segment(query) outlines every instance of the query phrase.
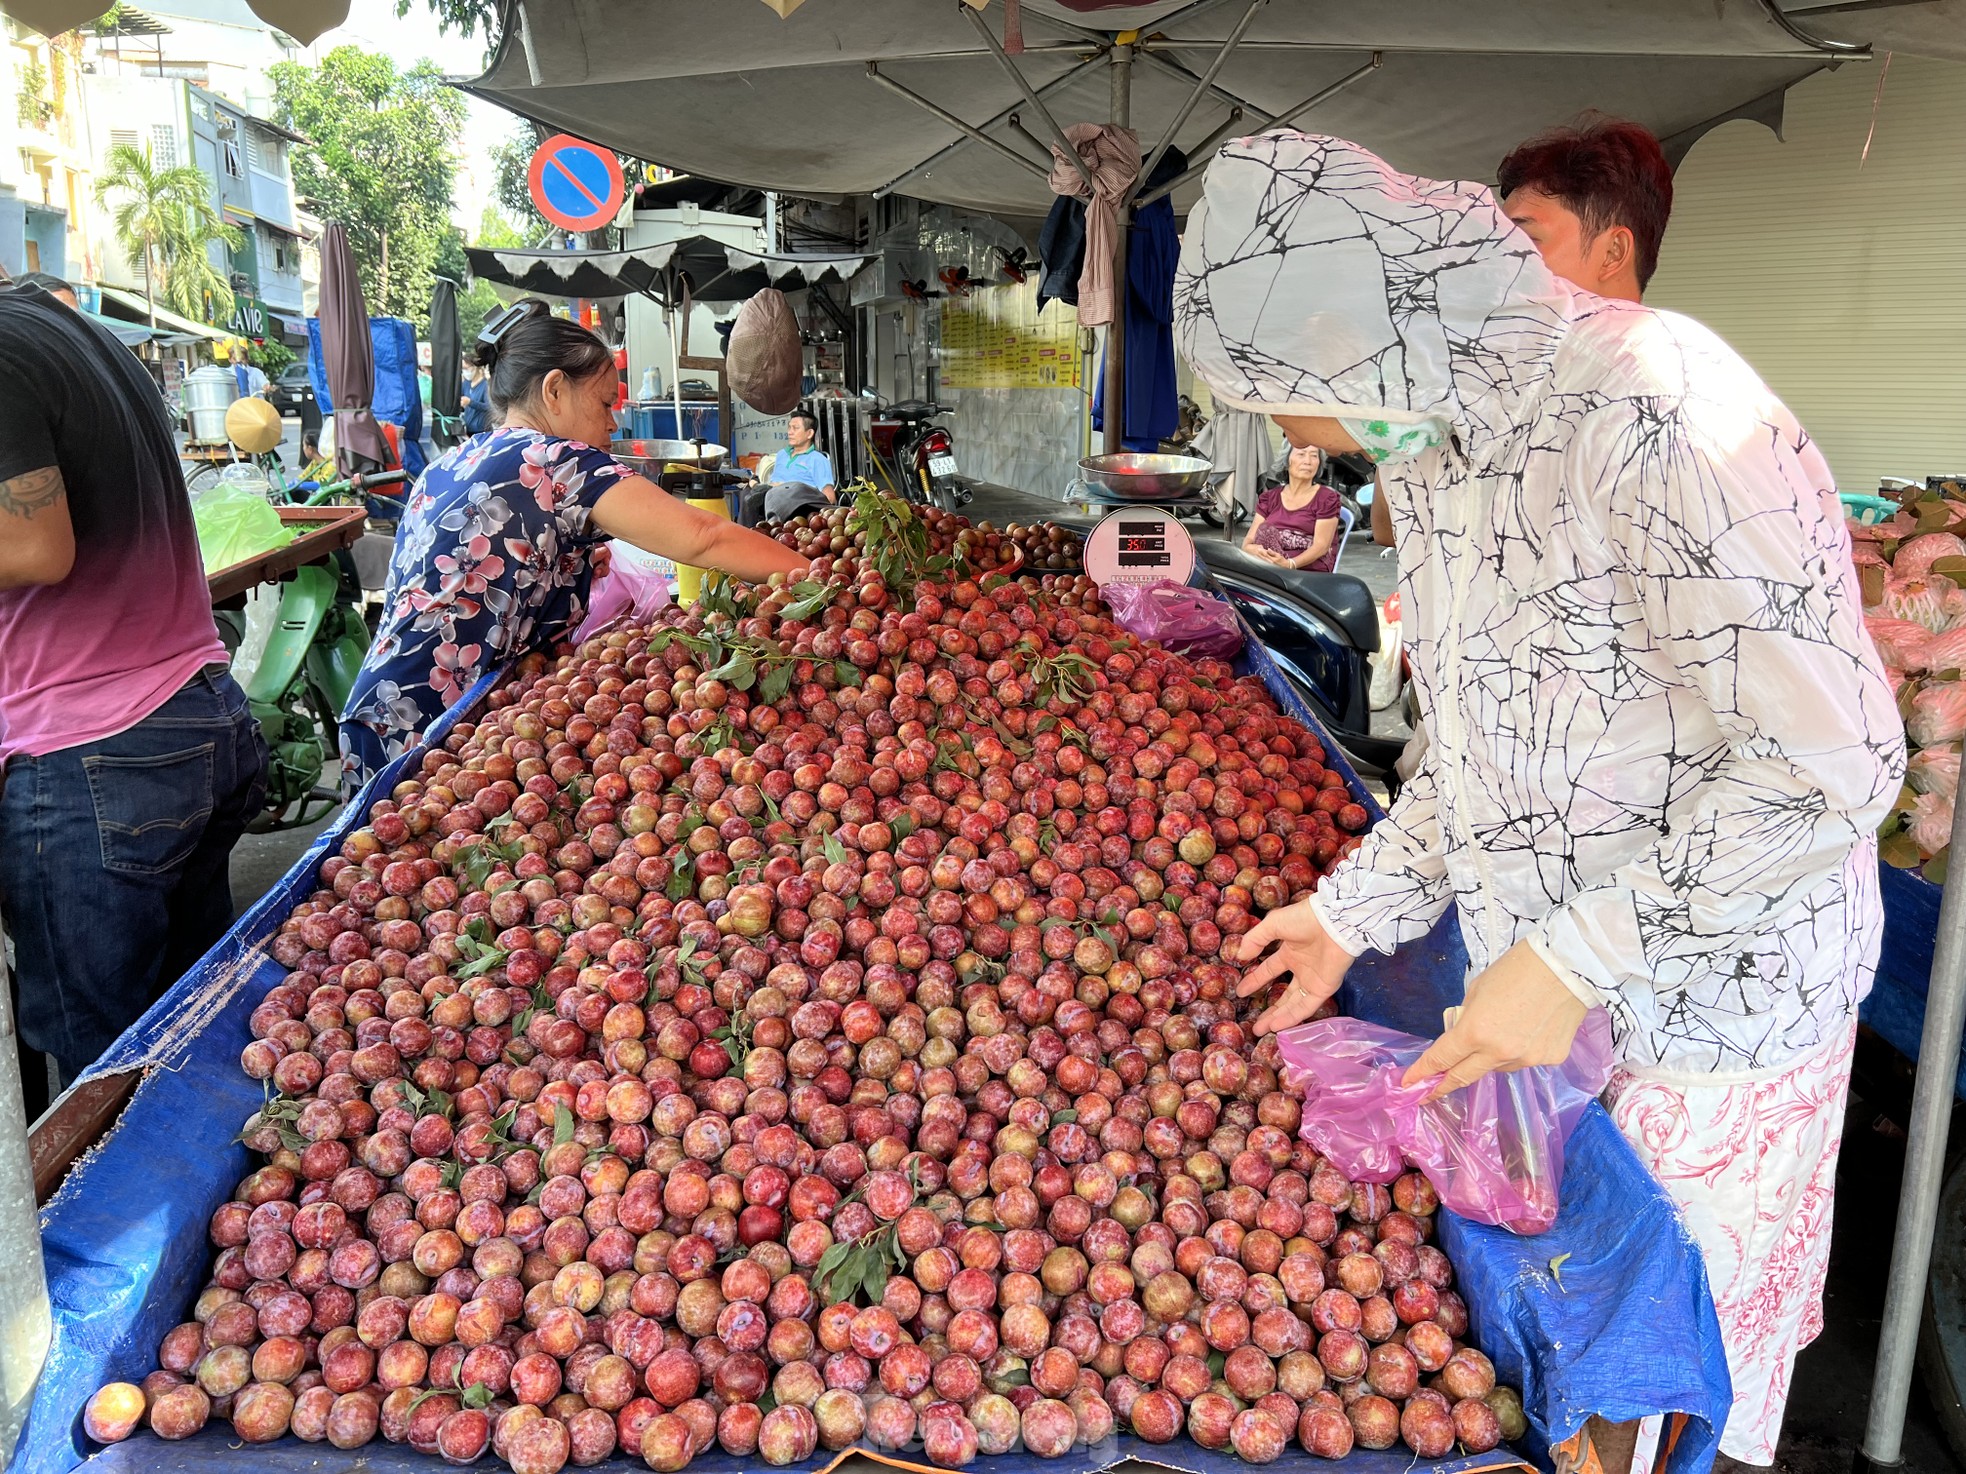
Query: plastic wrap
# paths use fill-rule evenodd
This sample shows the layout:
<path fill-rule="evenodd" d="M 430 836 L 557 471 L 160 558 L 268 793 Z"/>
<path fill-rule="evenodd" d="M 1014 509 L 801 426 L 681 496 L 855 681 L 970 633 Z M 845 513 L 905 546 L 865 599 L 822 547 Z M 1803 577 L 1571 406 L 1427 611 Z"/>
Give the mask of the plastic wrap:
<path fill-rule="evenodd" d="M 1934 634 L 1920 647 L 1919 658 L 1924 669 L 1937 673 L 1966 670 L 1966 627 L 1948 629 L 1942 633 Z"/>
<path fill-rule="evenodd" d="M 1896 578 L 1903 580 L 1924 579 L 1934 563 L 1943 558 L 1966 556 L 1966 541 L 1951 533 L 1931 532 L 1911 538 L 1902 545 L 1891 561 Z"/>
<path fill-rule="evenodd" d="M 284 522 L 263 493 L 244 483 L 222 482 L 196 499 L 193 512 L 202 561 L 207 572 L 213 572 L 287 545 L 294 540 L 295 530 Z"/>
<path fill-rule="evenodd" d="M 1953 798 L 1936 793 L 1919 793 L 1914 799 L 1905 824 L 1905 832 L 1923 856 L 1934 856 L 1949 846 L 1953 822 Z"/>
<path fill-rule="evenodd" d="M 1243 646 L 1242 628 L 1233 608 L 1224 600 L 1165 578 L 1143 584 L 1109 583 L 1101 591 L 1117 623 L 1136 636 L 1154 640 L 1187 656 L 1233 659 Z"/>
<path fill-rule="evenodd" d="M 1903 672 L 1914 672 L 1924 669 L 1925 650 L 1932 637 L 1932 632 L 1924 626 L 1907 620 L 1875 614 L 1865 616 L 1865 626 L 1887 669 Z"/>
<path fill-rule="evenodd" d="M 1933 633 L 1943 630 L 1948 622 L 1946 592 L 1959 592 L 1948 580 L 1929 581 L 1924 579 L 1899 575 L 1887 580 L 1880 606 L 1881 613 L 1889 618 L 1912 622 Z"/>
<path fill-rule="evenodd" d="M 1926 684 L 1913 695 L 1905 724 L 1907 736 L 1916 747 L 1922 748 L 1954 742 L 1966 735 L 1966 683 L 1958 681 L 1941 681 Z"/>
<path fill-rule="evenodd" d="M 1962 753 L 1955 747 L 1937 747 L 1923 750 L 1912 756 L 1907 764 L 1906 779 L 1915 792 L 1937 794 L 1950 801 L 1956 798 Z"/>
<path fill-rule="evenodd" d="M 1402 1085 L 1403 1075 L 1432 1042 L 1355 1018 L 1339 1017 L 1298 1026 L 1279 1035 L 1286 1077 L 1305 1090 L 1302 1137 L 1353 1179 L 1388 1184 L 1411 1164 L 1426 1176 L 1449 1208 L 1476 1222 L 1498 1225 L 1522 1234 L 1541 1234 L 1556 1221 L 1566 1144 L 1586 1108 L 1606 1086 L 1613 1062 L 1609 1019 L 1594 1008 L 1580 1027 L 1569 1058 L 1561 1065 L 1492 1074 L 1438 1099 L 1429 1099 L 1436 1079 Z"/>
<path fill-rule="evenodd" d="M 672 586 L 675 575 L 674 563 L 615 539 L 608 545 L 609 559 L 607 572 L 591 584 L 587 615 L 574 635 L 577 641 L 617 622 L 647 621 L 672 601 Z"/>

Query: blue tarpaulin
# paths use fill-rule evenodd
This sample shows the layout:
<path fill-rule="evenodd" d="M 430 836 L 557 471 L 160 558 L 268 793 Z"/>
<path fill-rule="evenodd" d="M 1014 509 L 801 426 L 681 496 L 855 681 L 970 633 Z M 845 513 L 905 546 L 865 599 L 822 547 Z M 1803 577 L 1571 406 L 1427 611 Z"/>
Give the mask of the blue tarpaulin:
<path fill-rule="evenodd" d="M 375 386 L 370 408 L 378 421 L 397 425 L 401 430 L 401 453 L 412 482 L 421 475 L 428 461 L 421 446 L 424 416 L 418 378 L 415 328 L 408 321 L 386 317 L 370 317 Z M 308 370 L 319 404 L 330 407 L 334 403 L 323 360 L 319 318 L 308 318 Z M 394 510 L 377 511 L 372 503 L 371 514 L 393 521 Z"/>
<path fill-rule="evenodd" d="M 1885 919 L 1881 956 L 1872 990 L 1860 1006 L 1859 1017 L 1909 1060 L 1919 1059 L 1942 889 L 1915 871 L 1880 865 L 1880 887 Z M 1955 1094 L 1966 1100 L 1966 1042 L 1962 1046 L 1955 1082 Z"/>
<path fill-rule="evenodd" d="M 106 1380 L 137 1380 L 153 1368 L 162 1335 L 185 1317 L 211 1266 L 207 1221 L 254 1162 L 232 1139 L 261 1100 L 261 1087 L 237 1068 L 253 1005 L 286 974 L 256 948 L 313 888 L 318 865 L 421 754 L 420 748 L 390 766 L 212 952 L 112 1048 L 91 1075 L 144 1068 L 145 1077 L 115 1128 L 74 1169 L 42 1214 L 43 1244 L 54 1311 L 55 1338 L 21 1444 L 17 1468 L 50 1474 L 76 1467 L 92 1451 L 78 1428 L 83 1403 Z M 1591 1412 L 1622 1419 L 1665 1410 L 1690 1415 L 1672 1454 L 1671 1474 L 1698 1474 L 1706 1468 L 1731 1394 L 1701 1259 L 1670 1203 L 1599 1108 L 1593 1107 L 1571 1141 L 1561 1216 L 1548 1233 L 1530 1239 L 1442 1215 L 1441 1242 L 1456 1264 L 1478 1342 L 1506 1381 L 1521 1386 L 1532 1429 L 1521 1453 L 1547 1468 L 1550 1446 L 1574 1434 Z M 1440 1009 L 1459 998 L 1467 961 L 1450 917 L 1432 936 L 1391 959 L 1366 957 L 1353 969 L 1343 998 L 1354 1013 L 1415 1032 L 1434 1033 Z M 216 1423 L 196 1440 L 172 1446 L 145 1433 L 90 1458 L 92 1470 L 297 1471 L 319 1467 L 327 1445 L 236 1446 L 228 1427 Z M 1084 1474 L 1130 1456 L 1201 1474 L 1230 1474 L 1240 1461 L 1185 1442 L 1155 1448 L 1129 1436 L 1060 1461 L 1008 1456 L 969 1466 L 989 1474 Z M 1468 1474 L 1509 1464 L 1503 1453 L 1430 1464 L 1398 1451 L 1354 1453 L 1345 1466 L 1359 1474 Z M 333 1460 L 388 1474 L 436 1468 L 431 1459 L 383 1444 Z M 1310 712 L 1252 639 L 1249 664 L 1298 720 L 1311 722 Z M 691 1465 L 705 1474 L 735 1474 L 758 1463 L 715 1454 Z M 437 739 L 493 685 L 487 676 L 432 731 Z M 1362 803 L 1377 807 L 1333 747 L 1331 756 Z M 603 1467 L 640 1468 L 631 1450 Z M 822 1453 L 807 1467 L 823 1468 L 836 1460 Z"/>

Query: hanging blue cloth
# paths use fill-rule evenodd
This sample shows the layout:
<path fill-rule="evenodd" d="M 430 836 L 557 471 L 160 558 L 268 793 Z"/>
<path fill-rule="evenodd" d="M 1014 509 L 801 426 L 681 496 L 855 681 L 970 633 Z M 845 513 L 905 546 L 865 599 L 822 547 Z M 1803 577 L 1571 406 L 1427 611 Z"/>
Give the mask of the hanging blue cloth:
<path fill-rule="evenodd" d="M 1123 332 L 1125 390 L 1122 444 L 1127 451 L 1157 452 L 1161 440 L 1173 434 L 1180 424 L 1172 332 L 1172 290 L 1180 243 L 1170 196 L 1165 196 L 1135 211 L 1128 241 L 1127 286 Z M 1156 165 L 1145 189 L 1155 188 L 1187 169 L 1187 160 L 1178 148 L 1170 148 Z M 1091 412 L 1094 428 L 1103 430 L 1104 358 L 1103 354 Z"/>

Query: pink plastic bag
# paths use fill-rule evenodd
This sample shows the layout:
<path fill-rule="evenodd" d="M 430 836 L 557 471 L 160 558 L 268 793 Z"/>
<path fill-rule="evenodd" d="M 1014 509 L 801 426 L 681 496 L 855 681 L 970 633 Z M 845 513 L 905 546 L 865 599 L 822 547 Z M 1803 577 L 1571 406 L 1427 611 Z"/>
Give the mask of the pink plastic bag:
<path fill-rule="evenodd" d="M 582 641 L 591 634 L 618 623 L 644 624 L 672 601 L 667 562 L 619 541 L 611 543 L 608 571 L 591 583 L 587 614 L 574 638 Z"/>
<path fill-rule="evenodd" d="M 1609 1019 L 1602 1009 L 1592 1009 L 1579 1030 L 1570 1055 L 1562 1065 L 1487 1075 L 1470 1086 L 1429 1103 L 1432 1080 L 1403 1087 L 1400 1077 L 1432 1042 L 1347 1016 L 1297 1026 L 1278 1035 L 1286 1079 L 1304 1090 L 1302 1137 L 1351 1179 L 1388 1184 L 1410 1166 L 1424 1173 L 1446 1205 L 1468 1219 L 1534 1235 L 1550 1228 L 1558 1211 L 1565 1143 L 1589 1103 L 1605 1088 L 1613 1062 Z"/>
<path fill-rule="evenodd" d="M 1224 601 L 1171 580 L 1161 579 L 1145 584 L 1109 583 L 1100 590 L 1118 624 L 1132 633 L 1192 657 L 1233 658 L 1243 647 L 1241 628 L 1232 609 Z"/>

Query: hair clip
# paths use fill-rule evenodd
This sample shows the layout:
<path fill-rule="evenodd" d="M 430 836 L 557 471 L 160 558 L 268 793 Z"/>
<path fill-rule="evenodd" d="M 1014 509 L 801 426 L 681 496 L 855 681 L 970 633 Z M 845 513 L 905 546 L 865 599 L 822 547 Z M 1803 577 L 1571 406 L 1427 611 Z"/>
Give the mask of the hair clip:
<path fill-rule="evenodd" d="M 476 339 L 478 345 L 495 348 L 519 322 L 531 316 L 542 304 L 535 299 L 527 299 L 516 303 L 487 319 Z"/>

